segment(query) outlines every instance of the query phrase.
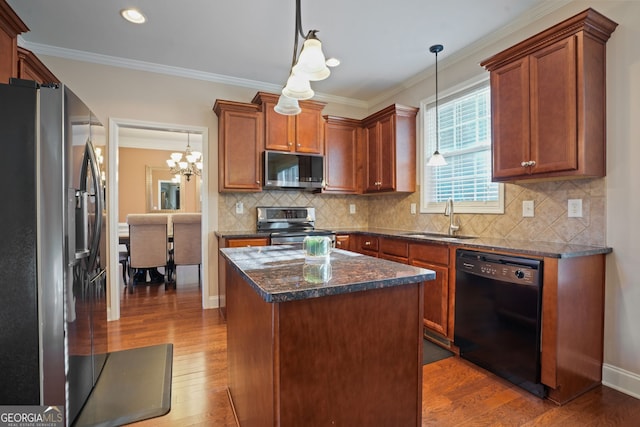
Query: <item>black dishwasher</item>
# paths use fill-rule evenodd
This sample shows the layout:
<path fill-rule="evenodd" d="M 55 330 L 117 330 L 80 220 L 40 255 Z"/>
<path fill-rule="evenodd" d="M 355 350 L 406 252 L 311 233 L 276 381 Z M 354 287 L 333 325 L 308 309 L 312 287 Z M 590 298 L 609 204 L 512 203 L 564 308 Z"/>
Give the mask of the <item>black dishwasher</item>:
<path fill-rule="evenodd" d="M 454 342 L 459 348 L 461 357 L 470 361 L 541 397 L 545 395 L 544 387 L 540 382 L 540 341 L 541 319 L 542 277 L 543 262 L 540 260 L 459 249 L 456 255 L 456 277 Z"/>

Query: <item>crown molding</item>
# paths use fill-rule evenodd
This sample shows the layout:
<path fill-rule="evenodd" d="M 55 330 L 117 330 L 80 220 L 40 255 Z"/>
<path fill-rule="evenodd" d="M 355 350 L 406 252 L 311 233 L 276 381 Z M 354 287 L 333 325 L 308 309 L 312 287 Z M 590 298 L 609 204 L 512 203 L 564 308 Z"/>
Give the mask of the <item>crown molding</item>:
<path fill-rule="evenodd" d="M 19 37 L 19 45 L 37 54 L 91 63 L 141 71 L 199 80 L 247 88 L 274 93 L 278 93 L 282 90 L 282 86 L 254 80 L 245 79 L 224 75 L 165 65 L 123 58 L 42 44 L 29 42 Z M 314 99 L 319 101 L 335 103 L 365 109 L 369 108 L 369 102 L 343 97 L 319 93 L 315 93 Z"/>

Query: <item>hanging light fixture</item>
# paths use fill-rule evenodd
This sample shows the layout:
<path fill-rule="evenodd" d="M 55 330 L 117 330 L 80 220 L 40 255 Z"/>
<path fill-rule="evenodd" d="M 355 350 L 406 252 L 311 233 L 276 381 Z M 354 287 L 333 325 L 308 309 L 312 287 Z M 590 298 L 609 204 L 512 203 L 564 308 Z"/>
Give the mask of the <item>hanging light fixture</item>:
<path fill-rule="evenodd" d="M 320 40 L 316 37 L 317 30 L 310 30 L 305 37 L 301 23 L 300 0 L 296 0 L 296 18 L 294 43 L 292 63 L 289 77 L 276 106 L 273 108 L 277 113 L 287 115 L 295 115 L 301 112 L 298 101 L 312 98 L 315 92 L 311 89 L 310 81 L 318 81 L 326 79 L 330 74 Z M 299 37 L 305 38 L 300 54 L 298 56 L 298 45 Z M 339 61 L 332 59 L 331 64 L 339 64 Z"/>
<path fill-rule="evenodd" d="M 432 45 L 429 49 L 431 53 L 435 53 L 435 84 L 436 88 L 435 95 L 435 115 L 436 133 L 435 131 L 436 139 L 436 150 L 428 161 L 426 166 L 442 166 L 447 164 L 445 158 L 439 152 L 439 126 L 438 103 L 438 53 L 443 50 L 443 45 L 438 44 L 436 45 Z"/>
<path fill-rule="evenodd" d="M 184 153 L 184 160 L 182 160 L 183 154 L 178 152 L 171 153 L 170 159 L 165 160 L 170 169 L 170 173 L 177 175 L 184 175 L 189 182 L 192 175 L 201 176 L 201 173 L 203 165 L 201 159 L 202 154 L 197 151 L 192 151 L 190 145 L 190 134 L 187 132 L 188 142 Z"/>

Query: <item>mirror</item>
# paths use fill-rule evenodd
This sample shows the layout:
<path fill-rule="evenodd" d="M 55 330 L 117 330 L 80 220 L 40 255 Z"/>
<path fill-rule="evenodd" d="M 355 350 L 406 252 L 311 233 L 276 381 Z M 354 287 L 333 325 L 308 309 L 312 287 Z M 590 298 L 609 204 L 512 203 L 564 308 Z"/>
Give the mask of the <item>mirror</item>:
<path fill-rule="evenodd" d="M 185 189 L 185 179 L 182 175 L 179 181 L 175 182 L 174 177 L 166 167 L 158 167 L 146 166 L 146 204 L 148 213 L 159 212 L 180 212 L 184 211 L 184 204 L 181 195 L 181 189 Z"/>

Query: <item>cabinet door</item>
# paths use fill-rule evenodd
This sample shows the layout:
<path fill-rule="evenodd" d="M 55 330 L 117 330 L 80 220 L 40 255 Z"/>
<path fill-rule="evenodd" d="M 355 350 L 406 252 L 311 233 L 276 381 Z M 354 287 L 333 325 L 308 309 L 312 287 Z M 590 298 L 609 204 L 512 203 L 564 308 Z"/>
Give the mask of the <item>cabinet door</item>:
<path fill-rule="evenodd" d="M 529 58 L 525 58 L 506 65 L 491 72 L 492 133 L 492 152 L 493 156 L 492 175 L 494 180 L 528 174 L 528 170 L 521 163 L 529 160 L 530 111 L 529 106 Z"/>
<path fill-rule="evenodd" d="M 577 141 L 577 106 L 575 37 L 569 37 L 530 55 L 531 133 L 530 160 L 535 161 L 535 166 L 530 167 L 533 174 L 574 170 L 578 168 L 577 159 L 578 152 Z"/>
<path fill-rule="evenodd" d="M 295 143 L 294 150 L 302 153 L 319 154 L 323 154 L 324 145 L 323 132 L 323 120 L 320 109 L 312 108 L 302 105 L 302 112 L 295 117 Z"/>
<path fill-rule="evenodd" d="M 449 301 L 448 268 L 438 265 L 416 260 L 412 260 L 411 265 L 432 270 L 437 274 L 435 280 L 424 282 L 424 326 L 446 338 L 448 331 L 449 305 Z"/>
<path fill-rule="evenodd" d="M 395 115 L 383 117 L 380 121 L 379 164 L 379 182 L 378 191 L 391 191 L 395 190 L 396 168 L 396 157 L 395 159 L 396 149 Z"/>
<path fill-rule="evenodd" d="M 380 161 L 380 146 L 381 142 L 380 125 L 377 121 L 367 125 L 364 130 L 365 134 L 366 147 L 365 168 L 365 192 L 374 192 L 378 191 L 380 184 Z"/>
<path fill-rule="evenodd" d="M 262 186 L 261 177 L 262 128 L 262 118 L 258 106 L 251 104 L 243 104 L 230 101 L 217 101 L 214 110 L 219 118 L 218 130 L 219 158 L 219 191 L 261 191 Z"/>
<path fill-rule="evenodd" d="M 359 122 L 355 120 L 326 116 L 325 133 L 325 186 L 322 192 L 335 193 L 359 193 L 358 167 L 358 148 Z"/>
<path fill-rule="evenodd" d="M 277 113 L 273 109 L 277 102 L 277 98 L 275 98 L 275 102 L 270 99 L 263 100 L 263 109 L 265 121 L 265 149 L 269 150 L 284 151 L 295 151 L 295 146 L 294 142 L 295 138 L 295 117 Z"/>

